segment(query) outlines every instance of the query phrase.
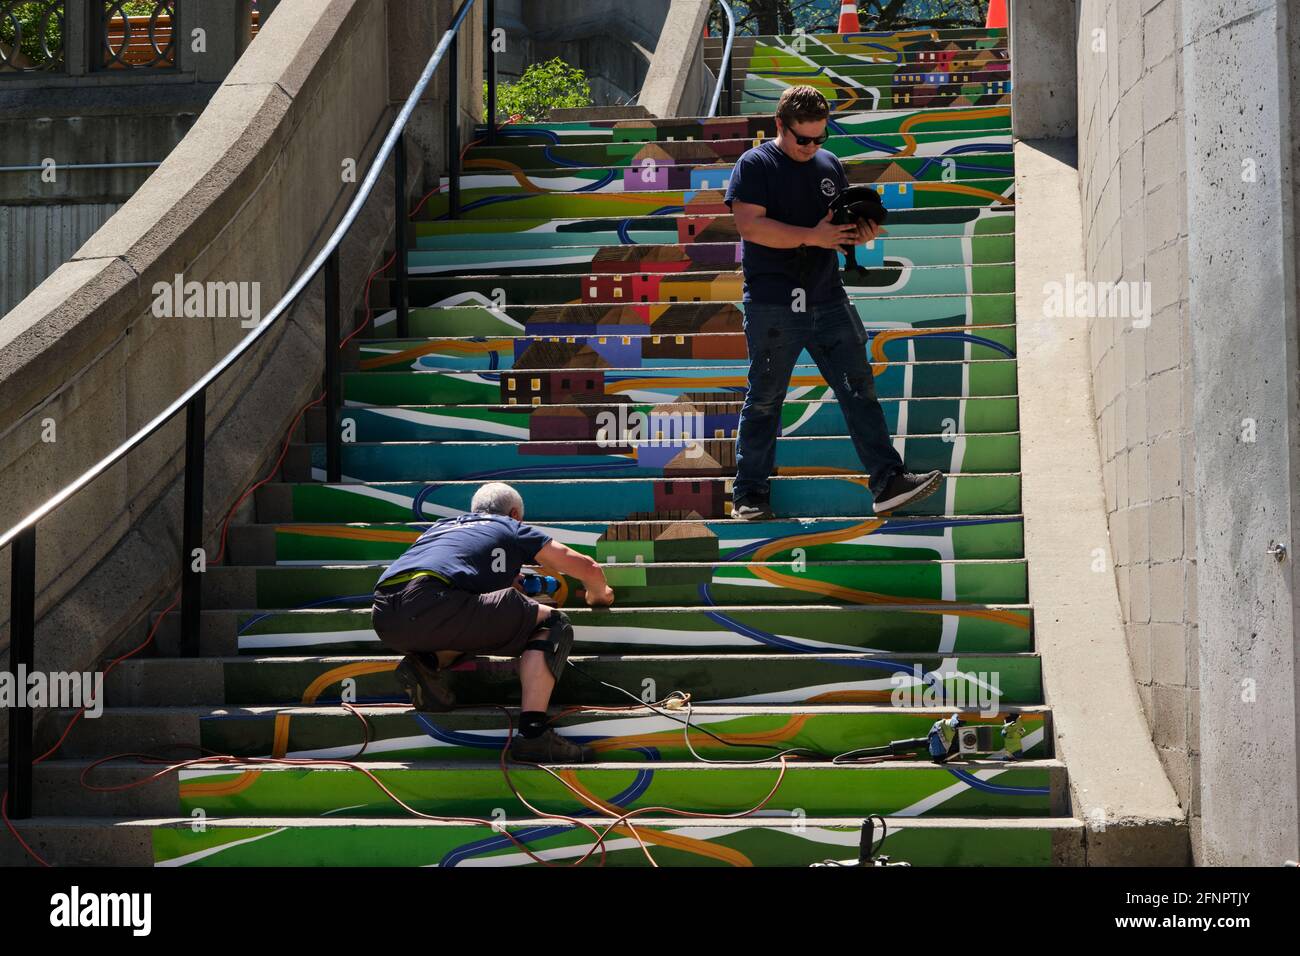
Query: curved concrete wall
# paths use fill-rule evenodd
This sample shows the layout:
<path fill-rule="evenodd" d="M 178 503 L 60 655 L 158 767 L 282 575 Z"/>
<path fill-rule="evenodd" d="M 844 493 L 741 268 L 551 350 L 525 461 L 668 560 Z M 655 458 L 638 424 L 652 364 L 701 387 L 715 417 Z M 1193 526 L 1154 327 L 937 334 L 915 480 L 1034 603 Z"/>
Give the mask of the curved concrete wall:
<path fill-rule="evenodd" d="M 0 528 L 8 528 L 161 410 L 247 333 L 237 318 L 158 318 L 151 314 L 154 283 L 174 279 L 257 283 L 262 311 L 268 311 L 332 229 L 357 186 L 342 177 L 344 160 L 355 160 L 359 179 L 451 15 L 451 0 L 422 5 L 368 0 L 283 0 L 276 15 L 241 58 L 187 136 L 134 196 L 78 252 L 0 322 Z M 183 414 L 38 526 L 37 665 L 43 669 L 86 669 L 111 645 L 133 646 L 143 634 L 142 618 L 178 581 Z M 248 483 L 266 472 L 297 409 L 317 392 L 323 360 L 320 294 L 317 282 L 244 360 L 209 390 L 205 543 L 211 558 L 219 519 Z M 391 180 L 381 182 L 343 248 L 342 302 L 355 302 L 392 229 Z M 432 108 L 446 86 L 440 75 L 413 127 L 413 176 L 442 163 L 443 111 Z M 461 30 L 462 122 L 481 108 L 481 9 Z M 0 648 L 8 644 L 10 548 L 0 553 Z"/>

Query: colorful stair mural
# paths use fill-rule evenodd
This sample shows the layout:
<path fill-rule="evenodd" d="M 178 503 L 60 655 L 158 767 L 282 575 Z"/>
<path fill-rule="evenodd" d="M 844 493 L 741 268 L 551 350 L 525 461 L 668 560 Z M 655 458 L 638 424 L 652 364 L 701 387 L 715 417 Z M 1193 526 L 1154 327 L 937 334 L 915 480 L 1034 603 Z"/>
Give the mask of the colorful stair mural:
<path fill-rule="evenodd" d="M 230 764 L 187 769 L 130 798 L 103 795 L 125 815 L 156 814 L 152 841 L 157 865 L 531 865 L 520 844 L 553 863 L 689 865 L 775 866 L 854 858 L 863 816 L 886 816 L 885 853 L 915 865 L 1053 865 L 1078 859 L 1083 829 L 1069 814 L 1066 769 L 1055 757 L 1027 589 L 1020 496 L 1014 269 L 1015 212 L 1007 41 L 1001 29 L 896 33 L 739 39 L 735 54 L 736 116 L 520 125 L 465 153 L 461 219 L 446 219 L 446 196 L 431 196 L 410 228 L 409 334 L 398 339 L 391 309 L 346 353 L 341 420 L 310 419 L 276 481 L 257 490 L 255 521 L 231 528 L 231 564 L 206 573 L 200 659 L 179 658 L 178 621 L 163 621 L 156 659 L 125 665 L 131 700 L 69 738 L 64 760 L 41 765 L 43 779 L 72 786 L 101 736 L 150 732 L 165 711 L 210 752 L 233 755 Z M 852 183 L 875 183 L 891 213 L 888 236 L 863 249 L 845 285 L 867 330 L 879 394 L 898 448 L 913 469 L 941 468 L 949 476 L 940 492 L 912 509 L 877 517 L 836 401 L 809 355 L 799 360 L 786 401 L 772 497 L 778 521 L 744 524 L 728 519 L 737 422 L 747 380 L 738 235 L 722 196 L 733 161 L 774 129 L 771 113 L 781 89 L 796 82 L 817 85 L 834 108 L 826 148 L 841 158 Z M 629 809 L 671 807 L 694 817 L 652 813 L 615 827 L 602 851 L 584 827 L 534 813 L 512 793 L 498 760 L 507 730 L 499 704 L 518 705 L 513 660 L 466 660 L 452 674 L 464 710 L 442 715 L 412 712 L 392 675 L 397 661 L 368 627 L 374 579 L 432 520 L 466 511 L 473 491 L 487 479 L 509 480 L 525 497 L 528 521 L 605 564 L 617 606 L 589 611 L 566 580 L 555 597 L 576 623 L 575 658 L 554 696 L 559 731 L 594 745 L 599 763 L 548 770 L 512 765 L 509 779 L 534 808 L 604 829 Z M 967 720 L 970 754 L 941 765 L 916 752 L 876 763 L 852 763 L 852 753 L 920 736 L 956 710 Z M 325 482 L 324 429 L 347 428 L 340 483 Z M 502 819 L 498 828 L 417 819 L 382 793 L 376 779 L 418 812 Z M 612 684 L 646 701 L 689 692 L 689 710 L 590 710 L 631 704 Z M 784 767 L 772 757 L 780 748 L 808 748 Z M 373 769 L 374 779 L 330 761 L 356 759 Z M 104 779 L 147 771 L 119 764 Z"/>

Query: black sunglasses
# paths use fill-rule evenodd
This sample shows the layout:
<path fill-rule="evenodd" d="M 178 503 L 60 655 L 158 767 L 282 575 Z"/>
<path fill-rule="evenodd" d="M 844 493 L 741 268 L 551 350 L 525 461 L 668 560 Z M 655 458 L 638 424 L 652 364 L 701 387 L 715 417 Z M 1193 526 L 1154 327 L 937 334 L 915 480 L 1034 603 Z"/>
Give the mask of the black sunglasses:
<path fill-rule="evenodd" d="M 796 143 L 800 146 L 806 146 L 814 143 L 819 145 L 825 143 L 829 137 L 829 133 L 825 131 L 819 136 L 815 137 L 799 135 L 787 130 L 794 136 Z"/>

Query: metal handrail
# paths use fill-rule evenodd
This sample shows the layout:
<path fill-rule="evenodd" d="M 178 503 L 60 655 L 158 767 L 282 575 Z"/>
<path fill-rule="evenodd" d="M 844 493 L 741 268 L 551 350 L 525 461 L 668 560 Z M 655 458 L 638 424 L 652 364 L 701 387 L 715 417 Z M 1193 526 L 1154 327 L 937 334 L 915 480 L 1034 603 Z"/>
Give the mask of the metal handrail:
<path fill-rule="evenodd" d="M 370 195 L 390 154 L 395 160 L 396 275 L 399 334 L 405 334 L 406 222 L 404 128 L 443 58 L 450 52 L 449 115 L 449 172 L 452 217 L 458 213 L 459 150 L 454 122 L 458 117 L 455 39 L 474 0 L 463 0 L 387 134 L 357 192 L 323 247 L 261 322 L 188 389 L 120 445 L 0 536 L 0 550 L 13 543 L 11 606 L 11 672 L 17 673 L 21 664 L 30 672 L 34 659 L 35 525 L 151 436 L 184 408 L 187 420 L 182 560 L 182 651 L 192 656 L 198 653 L 199 574 L 190 563 L 191 545 L 201 545 L 203 448 L 205 443 L 205 390 L 259 340 L 323 268 L 325 273 L 326 333 L 325 405 L 332 415 L 338 407 L 339 246 Z M 29 707 L 12 708 L 9 739 L 9 816 L 16 819 L 31 817 L 32 720 Z M 327 442 L 330 480 L 337 480 L 339 436 L 331 425 Z M 494 25 L 494 0 L 486 0 L 489 39 Z M 494 97 L 490 95 L 488 130 L 495 128 Z M 495 55 L 489 43 L 488 58 L 494 73 Z"/>
<path fill-rule="evenodd" d="M 736 24 L 733 12 L 727 0 L 718 0 L 722 7 L 728 20 L 728 32 L 711 103 L 707 116 L 714 117 L 717 111 L 720 95 L 725 82 L 727 90 L 727 107 L 729 115 L 732 107 L 732 88 L 730 63 L 732 48 L 736 30 Z"/>
<path fill-rule="evenodd" d="M 131 437 L 0 537 L 0 548 L 6 546 L 23 530 L 33 525 L 149 437 L 217 378 L 256 341 L 264 335 L 274 321 L 288 308 L 321 268 L 353 224 L 376 182 L 384 163 L 390 155 L 408 120 L 474 0 L 463 0 L 451 26 L 445 33 L 379 149 L 363 182 L 340 222 L 318 254 L 265 318 L 225 355 L 215 366 Z"/>

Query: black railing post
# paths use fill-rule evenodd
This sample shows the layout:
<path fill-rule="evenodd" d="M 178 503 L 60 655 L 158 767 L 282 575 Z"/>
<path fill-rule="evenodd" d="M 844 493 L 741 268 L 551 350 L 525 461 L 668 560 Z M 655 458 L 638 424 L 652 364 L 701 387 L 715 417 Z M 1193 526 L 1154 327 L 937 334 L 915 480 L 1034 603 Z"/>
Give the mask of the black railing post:
<path fill-rule="evenodd" d="M 186 404 L 185 467 L 183 493 L 182 536 L 181 655 L 188 657 L 198 657 L 200 653 L 200 636 L 202 597 L 202 571 L 196 570 L 194 550 L 202 548 L 203 538 L 204 460 L 206 431 L 206 389 L 201 389 Z M 207 560 L 205 555 L 202 564 L 206 569 Z"/>
<path fill-rule="evenodd" d="M 35 543 L 36 528 L 34 524 L 18 534 L 12 541 L 10 652 L 10 672 L 16 681 L 22 682 L 20 674 L 34 671 Z M 7 814 L 14 819 L 26 819 L 32 816 L 33 715 L 31 708 L 24 703 L 12 708 L 9 713 L 8 780 Z M 20 699 L 26 701 L 25 693 Z"/>
<path fill-rule="evenodd" d="M 325 314 L 325 360 L 326 480 L 331 483 L 341 482 L 341 437 L 339 416 L 340 400 L 340 367 L 339 354 L 340 332 L 340 301 L 339 254 L 337 247 L 327 257 L 323 270 Z M 405 251 L 399 248 L 399 256 Z M 399 225 L 399 235 L 403 225 Z"/>
<path fill-rule="evenodd" d="M 408 335 L 408 295 L 407 291 L 408 249 L 408 227 L 409 221 L 406 187 L 407 181 L 406 140 L 404 130 L 397 138 L 394 149 L 395 209 L 395 277 L 393 290 L 396 315 L 396 334 L 400 339 Z M 336 334 L 333 346 L 338 344 Z"/>
<path fill-rule="evenodd" d="M 459 218 L 460 194 L 459 185 L 459 135 L 458 72 L 457 41 L 459 33 L 452 37 L 447 52 L 447 57 L 449 68 L 449 88 L 447 130 L 449 203 L 448 218 L 453 219 Z"/>
<path fill-rule="evenodd" d="M 490 146 L 495 145 L 496 139 L 495 121 L 496 111 L 496 53 L 494 43 L 495 19 L 495 0 L 487 0 L 486 16 L 488 88 L 486 144 Z"/>

